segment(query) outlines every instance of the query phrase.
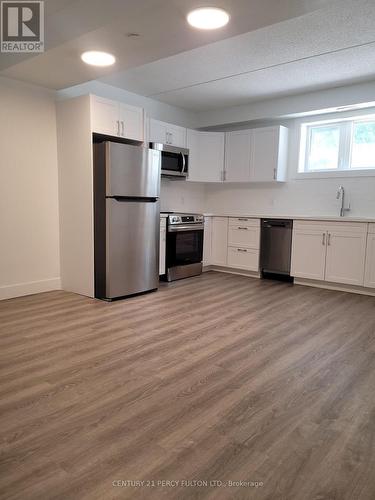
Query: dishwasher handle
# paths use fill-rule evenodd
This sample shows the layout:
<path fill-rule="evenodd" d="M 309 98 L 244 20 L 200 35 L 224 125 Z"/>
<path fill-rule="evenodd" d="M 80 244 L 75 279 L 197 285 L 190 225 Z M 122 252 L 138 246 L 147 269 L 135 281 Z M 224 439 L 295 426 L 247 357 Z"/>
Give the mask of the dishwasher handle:
<path fill-rule="evenodd" d="M 293 224 L 291 220 L 276 220 L 278 219 L 268 220 L 264 219 L 263 221 L 262 219 L 262 227 L 265 228 L 279 227 L 286 228 L 292 228 L 292 224 Z"/>

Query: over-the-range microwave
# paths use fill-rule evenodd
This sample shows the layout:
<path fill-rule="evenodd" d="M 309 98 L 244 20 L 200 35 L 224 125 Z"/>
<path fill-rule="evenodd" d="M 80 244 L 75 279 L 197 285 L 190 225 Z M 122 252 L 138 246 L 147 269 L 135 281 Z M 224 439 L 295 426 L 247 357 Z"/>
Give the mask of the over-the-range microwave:
<path fill-rule="evenodd" d="M 185 148 L 178 147 L 159 143 L 153 143 L 153 142 L 149 144 L 151 149 L 155 149 L 161 151 L 161 175 L 163 176 L 184 179 L 188 176 L 189 150 Z"/>

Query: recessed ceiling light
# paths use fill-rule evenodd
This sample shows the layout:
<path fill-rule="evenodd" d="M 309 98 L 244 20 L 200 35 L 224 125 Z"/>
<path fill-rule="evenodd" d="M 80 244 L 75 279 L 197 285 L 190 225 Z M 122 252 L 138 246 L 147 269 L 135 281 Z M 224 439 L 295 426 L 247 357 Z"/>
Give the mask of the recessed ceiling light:
<path fill-rule="evenodd" d="M 211 7 L 202 7 L 204 8 L 199 8 L 192 11 L 187 15 L 187 20 L 190 25 L 196 28 L 201 29 L 208 30 L 220 28 L 224 26 L 228 23 L 230 17 L 228 13 L 224 10 L 219 8 Z"/>
<path fill-rule="evenodd" d="M 85 63 L 90 65 L 103 67 L 113 65 L 116 59 L 112 54 L 104 52 L 98 51 L 89 51 L 82 53 L 81 58 Z"/>

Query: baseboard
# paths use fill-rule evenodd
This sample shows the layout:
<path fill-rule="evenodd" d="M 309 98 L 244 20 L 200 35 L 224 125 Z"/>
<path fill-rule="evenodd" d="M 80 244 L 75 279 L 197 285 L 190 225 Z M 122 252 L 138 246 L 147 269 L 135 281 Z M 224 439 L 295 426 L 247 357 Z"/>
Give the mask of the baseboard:
<path fill-rule="evenodd" d="M 235 268 L 222 266 L 212 265 L 207 265 L 203 267 L 203 272 L 212 271 L 214 271 L 226 273 L 239 275 L 246 276 L 254 278 L 259 278 L 261 277 L 259 272 L 249 271 Z"/>
<path fill-rule="evenodd" d="M 51 279 L 23 283 L 12 285 L 0 286 L 0 300 L 1 300 L 33 294 L 61 289 L 61 278 L 53 278 Z"/>
<path fill-rule="evenodd" d="M 323 281 L 306 279 L 300 278 L 294 278 L 294 285 L 301 285 L 314 287 L 326 289 L 346 292 L 360 294 L 364 295 L 375 296 L 375 289 L 357 286 L 353 285 L 349 285 L 327 282 Z"/>

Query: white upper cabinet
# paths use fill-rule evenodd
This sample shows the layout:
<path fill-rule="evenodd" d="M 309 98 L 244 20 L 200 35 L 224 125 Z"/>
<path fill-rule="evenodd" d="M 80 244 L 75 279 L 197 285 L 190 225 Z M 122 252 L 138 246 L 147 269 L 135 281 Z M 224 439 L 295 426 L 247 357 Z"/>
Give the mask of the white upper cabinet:
<path fill-rule="evenodd" d="M 97 133 L 125 138 L 138 141 L 144 141 L 144 118 L 143 109 L 96 96 L 91 96 L 91 125 L 92 131 Z"/>
<path fill-rule="evenodd" d="M 189 150 L 189 173 L 188 180 L 199 182 L 220 182 L 223 180 L 224 162 L 224 133 L 218 132 L 201 132 L 187 129 L 187 147 Z"/>
<path fill-rule="evenodd" d="M 375 288 L 375 224 L 369 224 L 369 231 L 367 236 L 367 240 L 366 261 L 365 272 L 364 285 L 367 287 Z"/>
<path fill-rule="evenodd" d="M 252 129 L 251 158 L 251 180 L 254 182 L 280 182 L 286 180 L 288 140 L 288 131 L 285 127 L 275 126 L 256 129 Z"/>
<path fill-rule="evenodd" d="M 235 131 L 226 133 L 225 152 L 225 166 L 224 181 L 231 182 L 280 182 L 286 180 L 288 141 L 288 130 L 284 127 L 277 126 L 256 129 Z"/>
<path fill-rule="evenodd" d="M 92 131 L 97 133 L 114 136 L 120 136 L 119 104 L 117 102 L 95 96 L 91 96 L 91 109 Z"/>
<path fill-rule="evenodd" d="M 328 282 L 363 286 L 366 248 L 366 224 L 345 222 L 327 223 L 312 221 L 295 221 L 293 230 L 292 251 L 291 272 L 292 276 L 318 280 L 324 280 Z"/>
<path fill-rule="evenodd" d="M 170 145 L 178 147 L 186 148 L 186 128 L 153 119 L 149 119 L 149 134 L 148 141 Z"/>
<path fill-rule="evenodd" d="M 252 130 L 242 130 L 240 131 L 230 132 L 226 133 L 225 144 L 225 168 L 224 177 L 222 180 L 230 182 L 251 182 L 251 152 Z"/>
<path fill-rule="evenodd" d="M 143 109 L 125 104 L 121 103 L 120 106 L 120 115 L 121 135 L 129 139 L 140 141 L 144 141 L 144 116 Z"/>

